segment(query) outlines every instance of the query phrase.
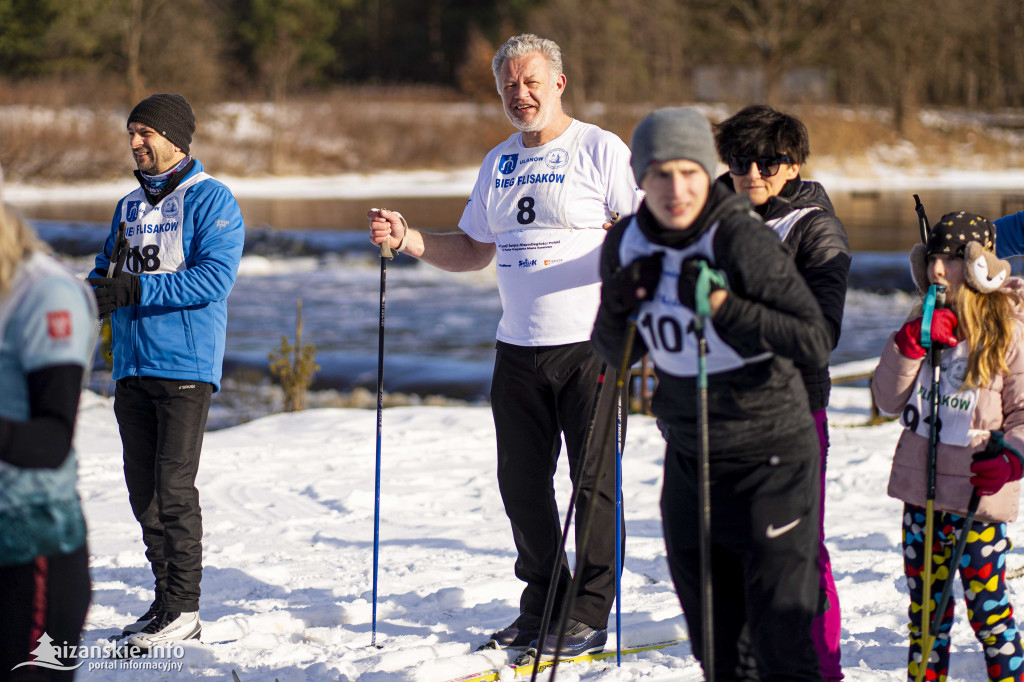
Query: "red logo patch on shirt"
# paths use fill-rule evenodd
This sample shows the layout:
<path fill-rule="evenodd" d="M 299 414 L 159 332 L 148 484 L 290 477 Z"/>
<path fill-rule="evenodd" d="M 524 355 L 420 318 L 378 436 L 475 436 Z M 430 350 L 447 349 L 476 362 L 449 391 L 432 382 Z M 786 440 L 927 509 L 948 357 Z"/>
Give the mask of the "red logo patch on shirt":
<path fill-rule="evenodd" d="M 71 336 L 72 330 L 70 311 L 67 310 L 47 312 L 47 318 L 48 334 L 50 338 L 56 340 L 65 339 Z"/>

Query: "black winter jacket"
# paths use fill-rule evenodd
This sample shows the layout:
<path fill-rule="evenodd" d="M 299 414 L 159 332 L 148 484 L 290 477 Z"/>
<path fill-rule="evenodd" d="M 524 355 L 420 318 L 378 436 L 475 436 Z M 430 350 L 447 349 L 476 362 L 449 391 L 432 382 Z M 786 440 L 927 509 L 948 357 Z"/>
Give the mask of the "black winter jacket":
<path fill-rule="evenodd" d="M 807 282 L 829 325 L 831 336 L 830 348 L 834 349 L 840 337 L 851 258 L 851 253 L 845 228 L 835 214 L 832 204 L 824 188 L 818 182 L 804 181 L 799 177 L 786 183 L 780 193 L 754 209 L 777 234 L 791 253 L 798 270 Z M 821 366 L 810 366 L 798 363 L 807 390 L 812 412 L 828 406 L 831 384 L 827 363 Z M 727 172 L 719 181 L 732 188 L 731 176 Z"/>
<path fill-rule="evenodd" d="M 717 182 L 712 185 L 707 205 L 691 227 L 684 231 L 662 228 L 643 203 L 638 213 L 617 223 L 609 232 L 602 250 L 601 275 L 604 282 L 620 267 L 620 247 L 627 236 L 635 245 L 638 229 L 650 251 L 687 248 L 717 224 L 712 243 L 712 265 L 724 273 L 731 289 L 725 302 L 709 321 L 721 339 L 741 356 L 750 359 L 770 351 L 771 356 L 708 377 L 708 406 L 710 439 L 712 455 L 735 457 L 757 455 L 766 446 L 778 446 L 794 435 L 814 428 L 802 380 L 793 362 L 819 367 L 827 362 L 831 338 L 829 328 L 813 295 L 780 242 L 753 213 L 749 200 Z M 659 380 L 652 407 L 661 424 L 669 429 L 685 451 L 697 452 L 697 379 L 693 376 L 676 376 L 655 365 Z M 597 315 L 592 341 L 599 354 L 614 367 L 620 364 L 629 314 L 613 314 L 603 303 Z M 678 274 L 663 272 L 661 281 L 670 283 L 658 293 L 672 292 L 678 305 L 678 294 L 674 293 Z M 631 360 L 635 360 L 648 350 L 637 336 Z M 692 329 L 687 330 L 684 344 L 695 342 Z"/>

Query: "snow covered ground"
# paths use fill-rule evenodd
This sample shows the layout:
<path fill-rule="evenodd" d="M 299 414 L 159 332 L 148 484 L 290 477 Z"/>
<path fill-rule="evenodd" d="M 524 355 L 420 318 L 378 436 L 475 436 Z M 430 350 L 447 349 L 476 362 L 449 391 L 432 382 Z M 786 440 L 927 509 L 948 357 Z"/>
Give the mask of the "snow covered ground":
<path fill-rule="evenodd" d="M 150 680 L 230 679 L 233 670 L 243 682 L 353 680 L 438 682 L 508 661 L 503 652 L 473 653 L 475 647 L 516 615 L 521 584 L 513 577 L 514 549 L 496 486 L 493 427 L 487 407 L 407 407 L 386 409 L 384 416 L 377 648 L 371 647 L 375 418 L 373 410 L 325 409 L 271 416 L 207 434 L 198 482 L 205 520 L 202 642 L 185 643 L 167 672 L 146 671 Z M 900 429 L 894 422 L 866 428 L 870 400 L 865 388 L 836 387 L 830 410 L 832 446 L 828 471 L 826 533 L 843 611 L 843 660 L 849 681 L 905 680 L 907 599 L 899 545 L 901 504 L 885 496 L 890 459 Z M 121 474 L 119 437 L 110 399 L 86 392 L 75 437 L 81 464 L 79 485 L 89 526 L 93 598 L 82 644 L 97 647 L 145 610 L 152 598 L 150 574 Z M 681 637 L 686 629 L 665 563 L 658 505 L 664 444 L 652 418 L 633 416 L 630 423 L 624 465 L 627 549 L 623 581 L 623 640 L 626 645 Z M 238 196 L 344 196 L 350 186 L 363 196 L 409 196 L 412 185 L 441 197 L 467 194 L 476 169 L 446 173 L 424 173 L 415 180 L 389 175 L 283 179 L 225 179 Z M 608 662 L 562 668 L 558 680 L 700 680 L 700 672 L 687 643 L 627 657 L 620 669 Z M 876 167 L 864 186 L 996 187 L 1024 186 L 1021 172 L 916 174 Z M 981 648 L 965 621 L 959 588 L 950 680 L 986 681 Z M 77 679 L 96 681 L 137 679 L 136 669 L 97 658 L 85 658 Z M 128 183 L 61 188 L 61 201 L 115 200 L 131 188 Z M 6 185 L 3 200 L 18 204 L 53 198 L 52 188 Z M 565 460 L 555 481 L 563 507 L 569 496 Z M 823 184 L 850 187 L 854 179 L 820 173 Z M 1010 554 L 1008 569 L 1024 566 L 1024 557 Z M 881 305 L 889 313 L 899 297 L 886 297 Z M 1011 537 L 1023 538 L 1021 522 L 1011 525 Z"/>
<path fill-rule="evenodd" d="M 375 448 L 375 415 L 372 410 L 326 409 L 275 415 L 207 434 L 198 484 L 205 520 L 205 567 L 201 614 L 204 624 L 202 641 L 182 645 L 181 671 L 146 672 L 147 680 L 229 679 L 234 670 L 243 682 L 311 680 L 444 680 L 508 661 L 504 652 L 473 653 L 489 632 L 515 617 L 521 585 L 513 576 L 515 553 L 495 482 L 494 435 L 487 407 L 391 408 L 384 411 L 377 648 L 370 647 Z M 831 410 L 832 439 L 827 488 L 827 537 L 843 612 L 843 656 L 848 681 L 905 680 L 905 611 L 907 604 L 899 543 L 901 505 L 884 494 L 890 459 L 900 427 L 894 423 L 865 428 L 870 400 L 866 389 L 836 387 Z M 75 437 L 81 463 L 80 489 L 88 522 L 94 594 L 82 644 L 97 646 L 148 607 L 152 580 L 121 475 L 119 438 L 110 399 L 86 392 Z M 664 444 L 652 418 L 632 416 L 623 468 L 628 540 L 623 585 L 623 642 L 629 644 L 680 637 L 686 630 L 665 562 L 658 505 Z M 686 643 L 626 657 L 620 669 L 608 661 L 562 668 L 558 680 L 700 680 L 700 671 Z M 950 680 L 986 680 L 980 646 L 965 623 L 960 593 Z M 79 670 L 78 679 L 91 682 L 126 679 L 124 670 L 97 667 L 111 662 L 90 657 Z M 562 506 L 569 497 L 564 458 L 556 482 Z M 1021 524 L 1014 524 L 1010 535 L 1022 538 Z M 1010 570 L 1024 562 L 1011 554 Z"/>

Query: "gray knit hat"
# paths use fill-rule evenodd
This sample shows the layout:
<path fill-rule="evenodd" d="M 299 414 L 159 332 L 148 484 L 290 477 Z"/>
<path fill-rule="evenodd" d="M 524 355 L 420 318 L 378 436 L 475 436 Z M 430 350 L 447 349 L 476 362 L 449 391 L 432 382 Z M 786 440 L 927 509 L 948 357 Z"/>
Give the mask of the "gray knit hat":
<path fill-rule="evenodd" d="M 714 178 L 718 157 L 710 124 L 707 118 L 694 107 L 659 109 L 646 116 L 638 125 L 633 134 L 631 166 L 637 183 L 641 181 L 650 163 L 684 159 L 691 160 L 701 165 L 710 179 Z"/>
<path fill-rule="evenodd" d="M 152 95 L 138 103 L 129 115 L 127 123 L 136 122 L 146 125 L 157 131 L 188 155 L 192 136 L 195 130 L 195 119 L 192 109 L 184 97 L 178 94 L 166 94 L 161 93 Z"/>

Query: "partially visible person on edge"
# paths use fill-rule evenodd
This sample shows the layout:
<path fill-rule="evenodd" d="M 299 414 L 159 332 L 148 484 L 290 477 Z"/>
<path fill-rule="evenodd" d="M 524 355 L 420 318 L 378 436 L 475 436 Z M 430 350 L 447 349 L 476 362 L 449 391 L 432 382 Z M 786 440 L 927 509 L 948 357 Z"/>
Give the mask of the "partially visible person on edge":
<path fill-rule="evenodd" d="M 53 257 L 28 224 L 0 202 L 0 439 L 0 681 L 71 680 L 77 658 L 66 658 L 58 651 L 55 661 L 39 657 L 49 663 L 57 663 L 63 669 L 53 669 L 32 664 L 40 647 L 78 644 L 90 599 L 86 528 L 77 491 L 77 462 L 72 443 L 78 404 L 94 351 L 96 307 L 89 289 Z"/>
<path fill-rule="evenodd" d="M 432 234 L 409 228 L 399 214 L 384 209 L 369 211 L 371 238 L 447 271 L 480 270 L 496 259 L 502 310 L 490 399 L 496 429 L 498 482 L 518 554 L 514 574 L 525 583 L 516 620 L 491 635 L 491 641 L 502 647 L 525 648 L 537 640 L 553 567 L 560 566 L 554 612 L 557 617 L 570 579 L 567 557 L 559 551 L 561 531 L 552 482 L 564 434 L 571 474 L 577 476 L 602 363 L 588 341 L 599 302 L 598 255 L 607 231 L 602 226 L 617 215 L 633 213 L 640 200 L 629 166 L 629 149 L 616 135 L 570 117 L 560 103 L 566 84 L 558 44 L 530 33 L 510 38 L 497 52 L 491 65 L 506 116 L 518 131 L 487 154 L 456 233 Z M 595 442 L 583 474 L 576 515 L 583 519 L 590 504 L 596 505 L 583 584 L 568 623 L 563 656 L 603 649 L 607 640 L 607 620 L 615 595 L 615 476 L 606 476 L 595 485 L 600 459 L 614 452 L 614 438 Z M 615 398 L 614 390 L 603 390 L 600 410 L 610 411 Z M 553 627 L 543 645 L 544 653 L 554 653 L 557 637 Z M 615 385 L 614 370 L 605 373 L 605 386 Z"/>
<path fill-rule="evenodd" d="M 148 559 L 155 578 L 155 599 L 138 620 L 124 629 L 125 644 L 142 649 L 200 636 L 199 604 L 202 569 L 202 517 L 195 483 L 212 391 L 219 390 L 227 324 L 227 297 L 234 283 L 244 242 L 244 225 L 239 206 L 227 187 L 204 172 L 203 165 L 188 154 L 196 122 L 189 103 L 178 94 L 155 94 L 138 103 L 127 118 L 127 139 L 138 170 L 135 174 L 140 186 L 117 203 L 109 234 L 89 281 L 95 288 L 100 316 L 111 316 L 115 413 L 122 438 L 124 471 L 132 511 L 141 526 Z M 121 223 L 127 243 L 120 250 L 123 267 L 115 278 L 106 276 Z"/>
<path fill-rule="evenodd" d="M 764 105 L 753 105 L 745 108 L 717 125 L 715 140 L 719 155 L 730 170 L 718 180 L 751 199 L 756 211 L 789 249 L 799 271 L 812 291 L 829 325 L 831 348 L 835 348 L 840 336 L 851 257 L 846 231 L 835 213 L 829 197 L 819 183 L 802 180 L 800 170 L 809 155 L 809 137 L 805 126 L 799 119 Z M 829 681 L 844 679 L 841 664 L 841 613 L 824 534 L 826 465 L 828 446 L 827 413 L 831 383 L 828 366 L 827 362 L 812 366 L 799 365 L 817 429 L 821 460 L 820 481 L 819 557 L 818 562 L 824 612 L 812 623 L 812 633 L 824 678 Z"/>
<path fill-rule="evenodd" d="M 652 408 L 667 441 L 661 506 L 669 566 L 698 659 L 703 655 L 700 525 L 698 502 L 698 352 L 694 328 L 697 276 L 703 266 L 716 269 L 726 285 L 712 287 L 706 333 L 707 408 L 711 494 L 711 560 L 716 680 L 822 680 L 810 630 L 818 605 L 819 448 L 806 392 L 795 364 L 818 367 L 826 363 L 832 338 L 814 296 L 782 244 L 753 212 L 750 199 L 713 180 L 717 159 L 710 123 L 692 107 L 656 110 L 640 122 L 632 137 L 632 168 L 646 196 L 637 214 L 621 220 L 610 230 L 601 254 L 602 301 L 591 339 L 607 362 L 618 363 L 623 355 L 628 320 L 635 314 L 639 336 L 630 361 L 650 352 L 658 377 Z"/>
<path fill-rule="evenodd" d="M 1006 525 L 1018 517 L 1024 446 L 1024 282 L 1009 276 L 1010 265 L 994 256 L 997 229 L 983 216 L 962 212 L 946 214 L 933 226 L 927 244 L 917 244 L 910 253 L 912 277 L 922 295 L 933 284 L 946 285 L 946 307 L 934 310 L 929 329 L 932 341 L 941 344 L 938 419 L 940 426 L 934 494 L 933 581 L 929 591 L 930 613 L 934 615 L 945 584 L 960 572 L 968 620 L 983 650 L 987 680 L 1022 680 L 1024 653 L 1006 578 L 1006 555 L 1013 546 Z M 932 370 L 926 349 L 921 345 L 922 303 L 919 299 L 907 322 L 887 339 L 870 387 L 881 411 L 900 415 L 904 430 L 896 446 L 887 493 L 903 502 L 903 555 L 909 599 L 908 680 L 915 680 L 922 662 L 923 571 L 928 492 L 926 466 L 930 451 Z M 951 600 L 934 631 L 935 639 L 923 680 L 948 680 L 951 634 L 955 602 Z M 964 556 L 952 570 L 938 570 L 950 566 L 956 540 L 966 532 Z M 969 501 L 975 488 L 981 497 L 972 525 L 965 529 Z M 1004 434 L 992 444 L 994 430 Z"/>
<path fill-rule="evenodd" d="M 1024 255 L 1024 210 L 1016 213 L 1007 215 L 992 221 L 998 233 L 998 239 L 996 245 L 996 253 L 999 258 L 1007 258 Z"/>

